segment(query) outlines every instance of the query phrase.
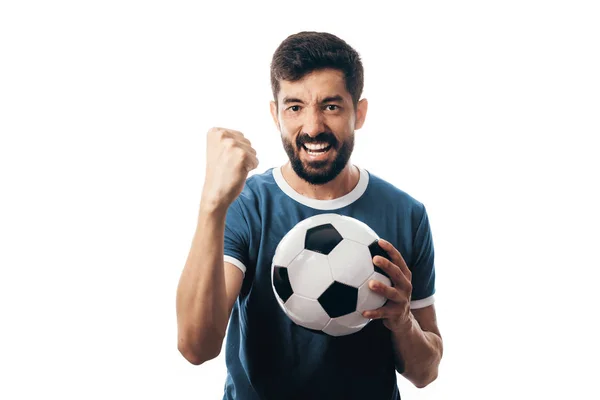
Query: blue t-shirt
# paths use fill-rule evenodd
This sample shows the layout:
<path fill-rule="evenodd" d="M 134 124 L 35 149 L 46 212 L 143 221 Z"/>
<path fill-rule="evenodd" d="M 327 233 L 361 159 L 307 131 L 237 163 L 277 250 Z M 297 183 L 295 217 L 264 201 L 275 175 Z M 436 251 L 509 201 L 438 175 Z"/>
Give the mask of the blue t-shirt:
<path fill-rule="evenodd" d="M 241 194 L 227 210 L 224 247 L 225 260 L 239 267 L 245 273 L 241 291 L 232 311 L 227 333 L 225 351 L 227 374 L 223 400 L 263 400 L 324 399 L 397 400 L 401 398 L 398 390 L 390 331 L 378 320 L 374 320 L 357 333 L 336 337 L 310 331 L 297 325 L 283 312 L 274 295 L 271 280 L 271 264 L 277 245 L 289 230 L 302 220 L 321 213 L 336 213 L 353 217 L 367 224 L 382 238 L 387 240 L 399 250 L 411 270 L 413 290 L 411 300 L 411 308 L 425 307 L 432 304 L 435 289 L 434 250 L 427 212 L 423 204 L 391 184 L 361 168 L 358 185 L 345 196 L 331 200 L 316 200 L 300 195 L 284 179 L 279 168 L 270 168 L 266 172 L 249 177 Z"/>

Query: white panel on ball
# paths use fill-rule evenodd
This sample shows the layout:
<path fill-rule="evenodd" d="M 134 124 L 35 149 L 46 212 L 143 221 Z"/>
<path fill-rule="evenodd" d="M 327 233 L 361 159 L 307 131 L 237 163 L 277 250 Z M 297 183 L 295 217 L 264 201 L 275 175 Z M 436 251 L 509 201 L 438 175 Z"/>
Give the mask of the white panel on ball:
<path fill-rule="evenodd" d="M 356 311 L 337 318 L 332 319 L 339 324 L 347 327 L 352 329 L 357 328 L 363 328 L 366 324 L 370 322 L 370 319 L 366 318 L 362 316 L 361 312 Z"/>
<path fill-rule="evenodd" d="M 357 242 L 344 239 L 341 243 L 338 244 L 328 256 L 332 272 L 333 279 L 337 281 L 357 288 L 373 273 L 372 260 L 368 247 Z"/>
<path fill-rule="evenodd" d="M 324 213 L 301 221 L 285 235 L 277 246 L 273 260 L 272 271 L 272 281 L 273 291 L 281 308 L 292 321 L 298 325 L 334 336 L 341 336 L 356 333 L 365 327 L 371 321 L 361 316 L 362 311 L 377 308 L 385 303 L 385 298 L 368 289 L 368 281 L 373 278 L 390 285 L 389 278 L 374 272 L 371 254 L 368 247 L 380 237 L 369 227 L 357 219 L 332 213 Z M 276 274 L 273 270 L 274 266 L 285 267 Z M 340 317 L 332 318 L 327 314 L 326 310 Z M 319 227 L 330 223 L 333 228 Z M 307 233 L 310 229 L 310 235 L 307 239 Z"/>
<path fill-rule="evenodd" d="M 368 246 L 374 242 L 374 241 L 379 239 L 378 235 L 367 225 L 357 219 L 339 215 L 338 217 L 332 220 L 332 224 L 344 239 L 348 239 Z"/>
<path fill-rule="evenodd" d="M 297 324 L 310 329 L 320 330 L 324 328 L 330 320 L 330 318 L 317 300 L 310 299 L 297 295 L 295 292 L 287 301 L 285 304 L 288 316 Z"/>
<path fill-rule="evenodd" d="M 335 319 L 331 319 L 327 325 L 322 329 L 322 331 L 332 336 L 343 336 L 355 333 L 361 330 L 364 326 L 356 327 L 348 327 L 339 323 Z"/>
<path fill-rule="evenodd" d="M 272 264 L 276 265 L 286 267 L 304 250 L 304 244 L 306 232 L 305 230 L 297 226 L 288 232 L 279 243 L 276 249 Z"/>
<path fill-rule="evenodd" d="M 386 298 L 373 291 L 368 285 L 370 280 L 376 280 L 383 283 L 387 285 L 391 285 L 390 279 L 383 275 L 375 271 L 359 288 L 358 292 L 357 305 L 357 311 L 361 312 L 366 311 L 370 311 L 378 308 L 384 305 L 386 301 Z"/>
<path fill-rule="evenodd" d="M 327 256 L 307 250 L 303 250 L 288 266 L 288 272 L 291 286 L 294 293 L 312 299 L 316 299 L 330 286 L 333 281 L 329 263 Z"/>

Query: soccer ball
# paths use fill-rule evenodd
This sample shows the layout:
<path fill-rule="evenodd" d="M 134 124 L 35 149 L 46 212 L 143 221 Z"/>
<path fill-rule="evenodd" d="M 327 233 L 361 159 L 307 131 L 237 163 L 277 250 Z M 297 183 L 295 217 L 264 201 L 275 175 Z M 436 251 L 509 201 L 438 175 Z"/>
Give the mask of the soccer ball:
<path fill-rule="evenodd" d="M 391 281 L 385 272 L 373 264 L 373 256 L 379 255 L 389 259 L 388 255 L 377 243 L 379 237 L 368 225 L 354 218 L 330 213 L 318 215 L 302 220 L 283 237 L 276 248 L 271 267 L 272 287 L 276 298 L 283 311 L 296 324 L 311 330 L 325 333 L 332 336 L 342 336 L 358 332 L 371 321 L 361 315 L 363 311 L 379 308 L 386 303 L 386 298 L 372 291 L 368 286 L 369 280 L 377 280 L 391 286 Z"/>

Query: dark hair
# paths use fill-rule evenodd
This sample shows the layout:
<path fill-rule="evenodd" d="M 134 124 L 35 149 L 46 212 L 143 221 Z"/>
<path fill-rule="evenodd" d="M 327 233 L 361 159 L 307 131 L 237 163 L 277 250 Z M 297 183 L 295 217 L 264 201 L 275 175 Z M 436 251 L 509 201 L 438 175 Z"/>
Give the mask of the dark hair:
<path fill-rule="evenodd" d="M 324 32 L 314 32 L 304 31 L 289 36 L 279 45 L 274 54 L 271 65 L 271 85 L 275 102 L 277 103 L 277 98 L 280 88 L 280 80 L 297 81 L 313 71 L 328 68 L 336 69 L 342 71 L 345 77 L 346 88 L 351 95 L 355 109 L 362 93 L 364 82 L 364 75 L 363 66 L 358 52 L 337 36 Z"/>

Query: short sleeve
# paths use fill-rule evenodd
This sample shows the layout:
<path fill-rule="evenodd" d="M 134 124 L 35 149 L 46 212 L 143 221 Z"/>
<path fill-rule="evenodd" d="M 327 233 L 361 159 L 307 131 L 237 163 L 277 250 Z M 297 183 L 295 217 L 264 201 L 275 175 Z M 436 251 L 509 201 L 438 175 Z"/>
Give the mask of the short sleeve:
<path fill-rule="evenodd" d="M 232 264 L 236 266 L 245 274 L 249 256 L 248 255 L 249 231 L 247 220 L 244 216 L 238 197 L 229 207 L 226 216 L 224 236 L 224 261 Z"/>
<path fill-rule="evenodd" d="M 435 279 L 434 245 L 428 215 L 425 206 L 422 206 L 423 211 L 413 239 L 413 260 L 412 265 L 409 265 L 412 273 L 412 286 L 411 309 L 424 308 L 434 303 Z"/>

